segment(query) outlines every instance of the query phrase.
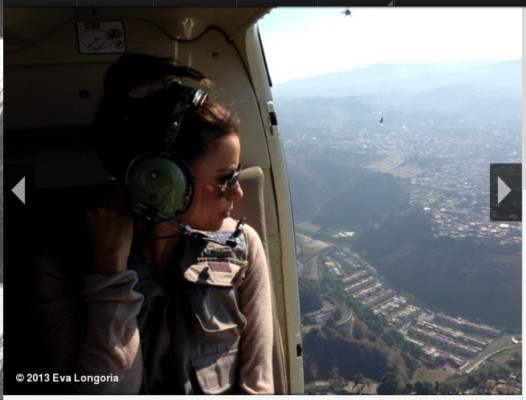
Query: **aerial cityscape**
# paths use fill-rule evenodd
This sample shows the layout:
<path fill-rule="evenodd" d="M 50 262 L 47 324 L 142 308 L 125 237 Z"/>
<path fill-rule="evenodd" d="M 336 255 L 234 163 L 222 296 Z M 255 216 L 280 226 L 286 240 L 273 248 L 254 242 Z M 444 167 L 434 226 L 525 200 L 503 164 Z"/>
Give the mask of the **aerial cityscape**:
<path fill-rule="evenodd" d="M 377 95 L 319 99 L 285 96 L 276 98 L 287 160 L 296 229 L 300 294 L 303 282 L 318 289 L 318 305 L 301 306 L 306 358 L 306 392 L 311 393 L 364 394 L 384 393 L 390 377 L 397 383 L 391 393 L 448 394 L 519 394 L 522 389 L 519 361 L 521 356 L 521 222 L 489 221 L 489 167 L 491 163 L 521 163 L 520 96 L 515 96 L 518 88 L 504 89 L 497 84 L 479 92 L 476 83 L 468 89 L 454 86 L 421 94 Z M 374 368 L 360 374 L 356 365 L 335 358 L 332 362 L 308 344 L 328 345 L 332 342 L 365 348 L 374 347 L 387 354 Z M 454 101 L 437 101 L 439 91 L 447 91 Z M 400 361 L 394 363 L 395 354 L 381 348 L 399 349 Z M 382 326 L 375 329 L 376 317 Z M 464 382 L 470 376 L 471 386 Z"/>
<path fill-rule="evenodd" d="M 321 256 L 316 261 L 321 270 L 316 272 L 321 276 L 328 273 L 344 283 L 346 294 L 358 300 L 361 304 L 384 317 L 387 323 L 403 335 L 405 339 L 416 344 L 421 350 L 427 366 L 438 367 L 447 366 L 452 371 L 469 373 L 478 367 L 488 358 L 505 350 L 521 348 L 521 336 L 501 336 L 502 331 L 494 327 L 423 308 L 413 303 L 410 299 L 390 288 L 388 283 L 382 280 L 374 269 L 345 247 L 339 247 L 327 255 Z M 303 331 L 307 332 L 315 326 L 321 326 L 336 313 L 339 317 L 336 325 L 341 329 L 353 330 L 353 311 L 340 302 L 326 295 L 321 309 L 305 314 L 303 321 Z M 313 240 L 302 234 L 298 234 L 298 249 L 315 246 L 328 247 L 329 243 Z M 520 393 L 521 381 L 517 377 L 506 384 L 508 393 Z M 300 265 L 300 274 L 305 274 L 306 265 Z M 357 394 L 351 390 L 349 394 Z"/>

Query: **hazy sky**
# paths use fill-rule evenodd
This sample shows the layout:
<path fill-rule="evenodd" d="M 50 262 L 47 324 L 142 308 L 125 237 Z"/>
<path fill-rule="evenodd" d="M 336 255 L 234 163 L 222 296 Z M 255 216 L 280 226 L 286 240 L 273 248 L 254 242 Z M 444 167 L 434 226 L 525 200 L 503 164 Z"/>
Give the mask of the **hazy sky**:
<path fill-rule="evenodd" d="M 522 58 L 522 10 L 518 8 L 400 8 L 393 7 L 378 8 L 350 8 L 351 16 L 343 16 L 344 8 L 289 8 L 284 7 L 274 9 L 258 23 L 273 83 L 281 83 L 289 80 L 338 71 L 349 70 L 382 62 L 420 62 L 455 61 L 476 59 L 505 60 Z"/>

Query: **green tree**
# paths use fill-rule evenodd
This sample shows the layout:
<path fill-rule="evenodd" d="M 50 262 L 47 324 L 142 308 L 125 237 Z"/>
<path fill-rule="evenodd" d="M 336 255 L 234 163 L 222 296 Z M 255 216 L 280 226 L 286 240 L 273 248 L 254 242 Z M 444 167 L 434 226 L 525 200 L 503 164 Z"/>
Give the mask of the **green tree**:
<path fill-rule="evenodd" d="M 300 303 L 302 312 L 305 313 L 317 310 L 322 307 L 322 299 L 321 299 L 319 283 L 317 281 L 300 278 L 298 282 L 299 282 L 299 287 Z"/>
<path fill-rule="evenodd" d="M 385 334 L 381 336 L 382 340 L 389 346 L 391 347 L 394 346 L 395 342 L 395 340 L 390 334 L 386 332 Z"/>
<path fill-rule="evenodd" d="M 353 381 L 357 384 L 363 383 L 365 378 L 363 374 L 358 374 L 354 376 Z"/>
<path fill-rule="evenodd" d="M 446 381 L 441 382 L 439 386 L 439 391 L 435 394 L 449 395 L 453 395 L 458 394 L 459 391 L 457 387 L 456 383 L 450 380 L 446 380 Z"/>
<path fill-rule="evenodd" d="M 357 340 L 361 340 L 364 338 L 364 334 L 363 330 L 358 324 L 354 324 L 353 331 L 353 337 Z"/>
<path fill-rule="evenodd" d="M 403 390 L 403 394 L 410 394 L 414 392 L 414 388 L 413 384 L 409 383 L 407 383 L 404 388 Z"/>
<path fill-rule="evenodd" d="M 325 326 L 329 328 L 333 328 L 334 329 L 337 325 L 337 320 L 331 315 L 327 320 L 325 324 Z"/>
<path fill-rule="evenodd" d="M 416 394 L 421 395 L 426 395 L 433 394 L 433 384 L 427 381 L 421 382 L 422 381 L 417 381 L 414 386 Z"/>
<path fill-rule="evenodd" d="M 381 383 L 377 389 L 377 393 L 381 395 L 389 395 L 398 393 L 398 389 L 400 384 L 400 380 L 396 374 L 389 372 L 382 377 Z"/>

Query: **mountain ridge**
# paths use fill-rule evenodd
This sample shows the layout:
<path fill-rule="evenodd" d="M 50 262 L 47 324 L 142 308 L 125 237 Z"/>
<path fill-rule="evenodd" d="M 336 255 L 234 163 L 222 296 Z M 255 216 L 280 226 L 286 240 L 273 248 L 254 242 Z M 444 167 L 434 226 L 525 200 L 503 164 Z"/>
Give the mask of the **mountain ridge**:
<path fill-rule="evenodd" d="M 274 85 L 272 90 L 275 97 L 291 98 L 312 97 L 336 97 L 374 95 L 386 93 L 400 93 L 413 94 L 445 86 L 453 86 L 461 84 L 476 85 L 487 85 L 499 87 L 514 87 L 517 80 L 517 75 L 522 75 L 522 60 L 489 61 L 485 60 L 468 60 L 470 61 L 427 63 L 378 63 L 367 67 L 298 79 Z"/>

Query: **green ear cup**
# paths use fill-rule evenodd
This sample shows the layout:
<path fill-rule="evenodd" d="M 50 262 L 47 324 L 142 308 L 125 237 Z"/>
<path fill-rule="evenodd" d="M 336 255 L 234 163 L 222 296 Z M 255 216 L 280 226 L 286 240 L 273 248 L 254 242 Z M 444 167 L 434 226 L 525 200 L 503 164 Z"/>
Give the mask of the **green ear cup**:
<path fill-rule="evenodd" d="M 140 205 L 149 209 L 153 209 L 159 213 L 167 217 L 173 217 L 175 214 L 184 212 L 188 206 L 191 196 L 191 187 L 185 174 L 179 165 L 169 158 L 159 155 L 153 155 L 136 160 L 130 167 L 127 179 L 127 185 L 129 189 L 132 204 L 136 205 Z"/>

